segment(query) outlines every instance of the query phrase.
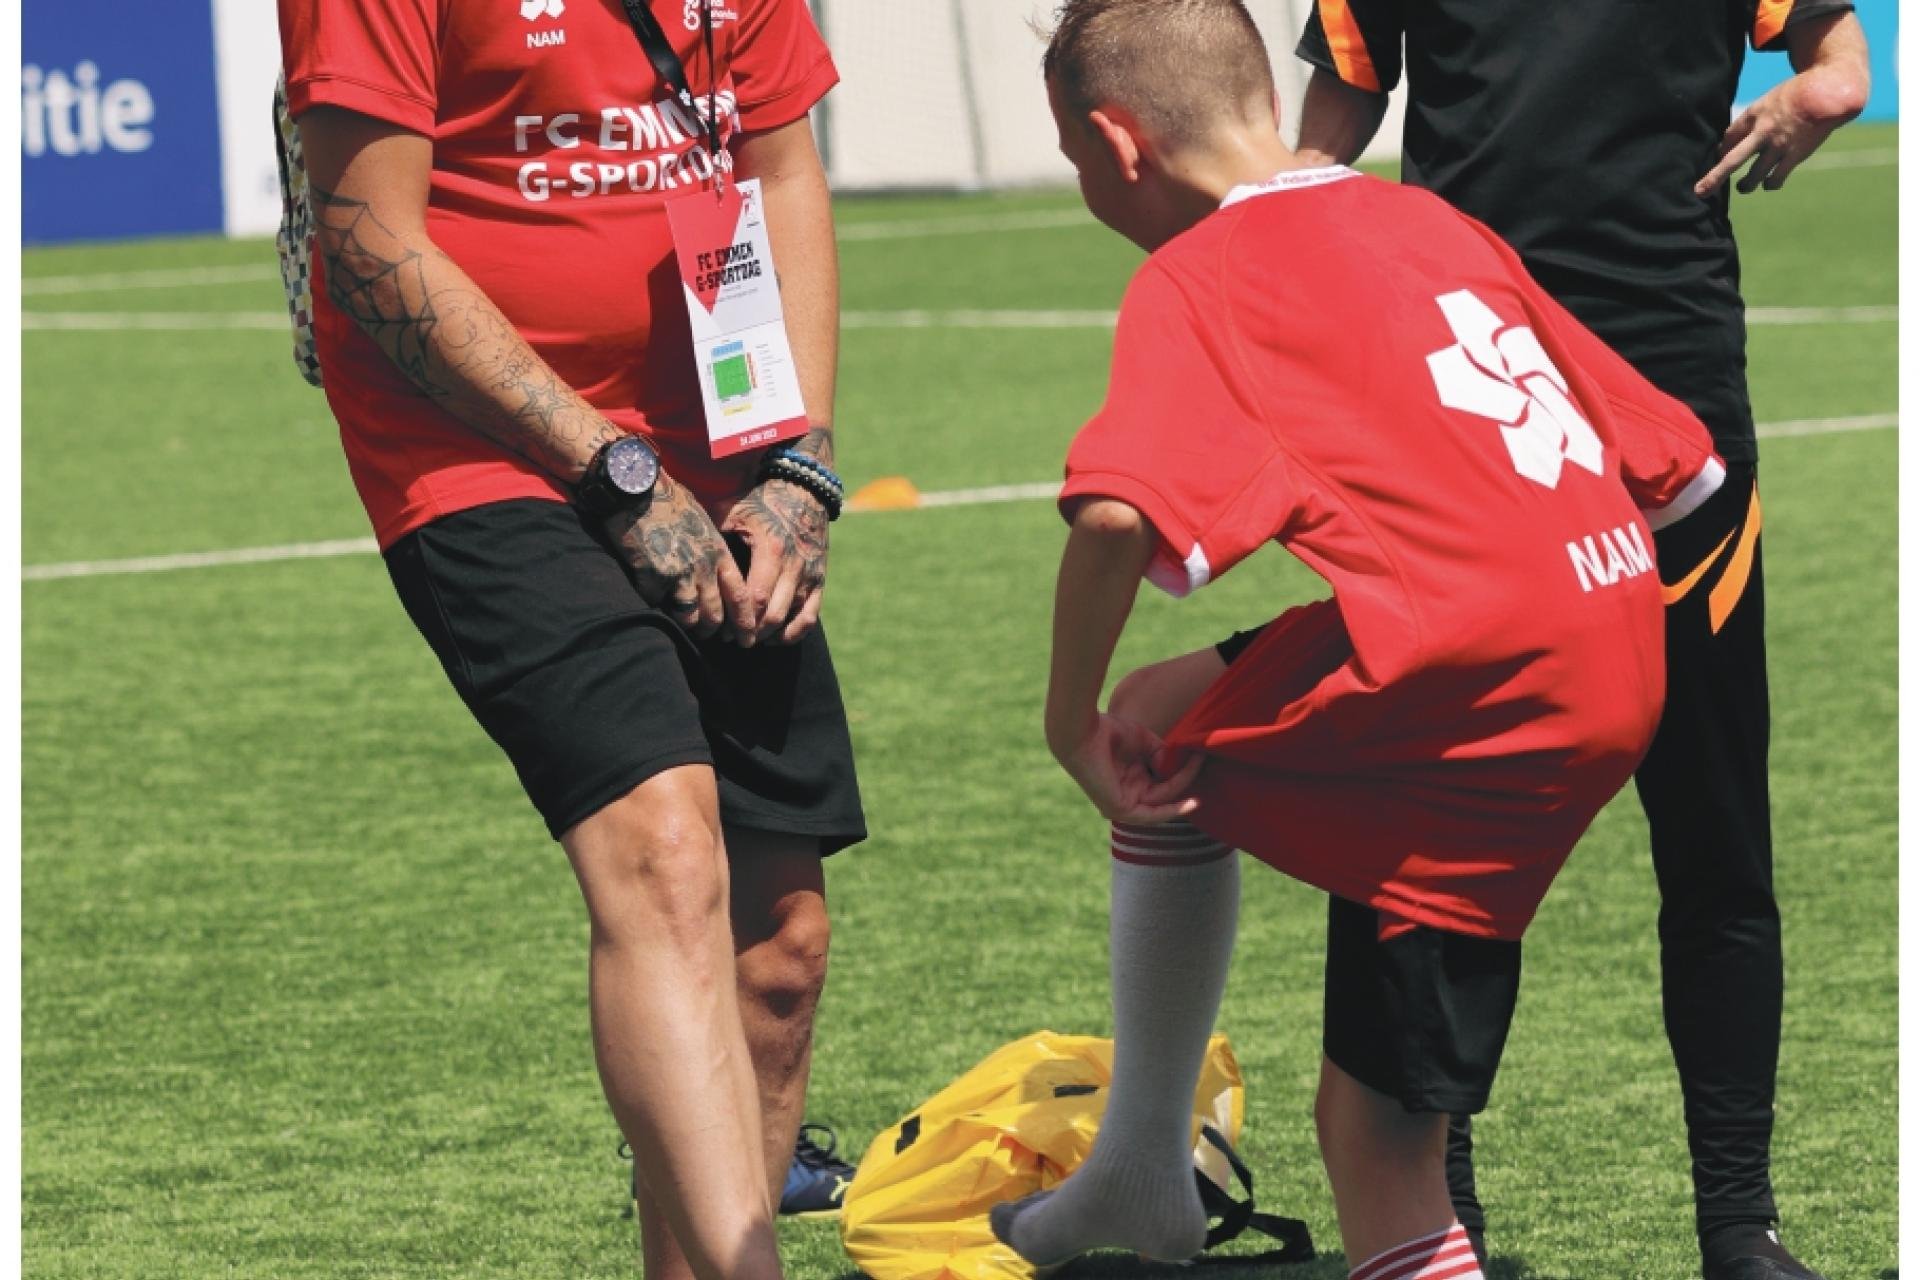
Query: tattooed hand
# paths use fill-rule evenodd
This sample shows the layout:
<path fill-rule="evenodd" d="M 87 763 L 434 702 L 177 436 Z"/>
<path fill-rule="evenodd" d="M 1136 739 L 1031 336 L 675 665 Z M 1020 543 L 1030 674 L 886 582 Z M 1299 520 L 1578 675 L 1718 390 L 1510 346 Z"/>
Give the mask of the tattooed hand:
<path fill-rule="evenodd" d="M 710 635 L 725 625 L 733 635 L 752 637 L 758 617 L 750 602 L 747 587 L 718 530 L 692 493 L 662 473 L 656 483 L 650 503 L 643 511 L 619 513 L 603 526 L 610 542 L 627 563 L 642 597 L 700 636 Z"/>
<path fill-rule="evenodd" d="M 751 554 L 745 587 L 759 619 L 758 632 L 741 635 L 742 643 L 795 643 L 818 623 L 828 550 L 828 514 L 818 498 L 802 487 L 784 480 L 769 478 L 731 507 L 720 528 L 745 540 Z"/>

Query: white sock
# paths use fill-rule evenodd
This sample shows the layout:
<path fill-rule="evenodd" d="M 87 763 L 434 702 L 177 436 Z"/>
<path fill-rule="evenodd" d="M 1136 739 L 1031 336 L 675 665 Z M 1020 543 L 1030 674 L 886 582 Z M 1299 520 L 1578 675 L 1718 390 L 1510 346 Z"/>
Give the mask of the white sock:
<path fill-rule="evenodd" d="M 1464 1227 L 1456 1221 L 1448 1227 L 1383 1251 L 1351 1270 L 1349 1280 L 1483 1280 L 1483 1275 Z"/>
<path fill-rule="evenodd" d="M 1116 1049 L 1112 1092 L 1090 1157 L 1059 1188 L 995 1209 L 992 1222 L 999 1237 L 1035 1266 L 1049 1266 L 1096 1247 L 1125 1247 L 1155 1259 L 1182 1261 L 1204 1248 L 1207 1221 L 1195 1183 L 1192 1128 L 1194 1094 L 1224 987 L 1234 943 L 1239 891 L 1238 857 L 1187 823 L 1146 827 L 1114 826 L 1110 939 Z"/>

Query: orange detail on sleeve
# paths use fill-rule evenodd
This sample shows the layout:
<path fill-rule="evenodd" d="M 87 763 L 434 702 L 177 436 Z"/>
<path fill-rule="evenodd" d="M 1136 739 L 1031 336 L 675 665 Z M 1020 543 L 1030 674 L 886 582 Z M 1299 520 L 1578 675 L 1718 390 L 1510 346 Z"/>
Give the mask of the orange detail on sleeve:
<path fill-rule="evenodd" d="M 1795 0 L 1759 0 L 1756 11 L 1752 42 L 1755 49 L 1764 49 L 1782 33 L 1794 7 Z"/>
<path fill-rule="evenodd" d="M 1753 556 L 1762 523 L 1760 504 L 1756 485 L 1737 545 L 1725 572 L 1710 590 L 1708 599 L 1710 628 L 1715 635 L 1719 632 L 1742 596 L 1751 575 Z"/>
<path fill-rule="evenodd" d="M 1347 0 L 1318 0 L 1319 13 L 1338 74 L 1345 83 L 1370 92 L 1381 92 L 1381 85 L 1358 23 Z M 1763 0 L 1764 3 L 1783 3 L 1790 7 L 1792 0 Z"/>

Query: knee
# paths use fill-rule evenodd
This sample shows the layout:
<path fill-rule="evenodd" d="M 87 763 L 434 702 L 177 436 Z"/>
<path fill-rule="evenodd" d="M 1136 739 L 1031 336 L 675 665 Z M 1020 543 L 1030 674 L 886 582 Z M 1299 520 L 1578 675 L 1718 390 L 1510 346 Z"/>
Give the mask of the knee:
<path fill-rule="evenodd" d="M 1145 706 L 1147 692 L 1151 686 L 1151 668 L 1139 668 L 1129 672 L 1118 681 L 1109 697 L 1108 710 L 1110 714 L 1131 718 Z"/>
<path fill-rule="evenodd" d="M 1177 710 L 1170 716 L 1157 665 L 1132 670 L 1117 683 L 1108 701 L 1108 712 L 1114 716 L 1141 724 L 1157 733 L 1164 733 L 1177 717 Z"/>
<path fill-rule="evenodd" d="M 1118 682 L 1108 702 L 1108 709 L 1111 714 L 1143 725 L 1157 734 L 1168 733 L 1191 706 L 1227 668 L 1216 650 L 1209 648 L 1162 661 L 1130 672 Z"/>
<path fill-rule="evenodd" d="M 1730 876 L 1715 884 L 1669 876 L 1661 880 L 1662 898 L 1657 928 L 1665 951 L 1677 954 L 1713 954 L 1776 955 L 1780 947 L 1780 920 L 1778 904 L 1769 884 L 1741 882 Z"/>
<path fill-rule="evenodd" d="M 755 999 L 777 1016 L 790 1019 L 811 1017 L 825 983 L 831 930 L 823 898 L 815 893 L 798 893 L 779 901 L 753 936 L 758 939 L 741 950 L 736 962 L 740 980 Z"/>
<path fill-rule="evenodd" d="M 725 849 L 718 828 L 699 807 L 670 798 L 644 797 L 638 790 L 600 810 L 571 834 L 570 845 L 587 899 L 596 939 L 603 942 L 638 941 L 692 947 L 706 945 L 718 930 L 725 930 L 729 886 Z"/>

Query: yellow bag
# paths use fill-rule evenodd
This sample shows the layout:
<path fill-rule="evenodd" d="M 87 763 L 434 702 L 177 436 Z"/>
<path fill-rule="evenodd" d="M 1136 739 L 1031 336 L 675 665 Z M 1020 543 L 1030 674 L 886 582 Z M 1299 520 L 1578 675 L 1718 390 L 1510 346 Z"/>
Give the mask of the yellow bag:
<path fill-rule="evenodd" d="M 873 1280 L 1032 1280 L 1035 1270 L 992 1236 L 987 1217 L 992 1205 L 1053 1187 L 1089 1154 L 1108 1097 L 1113 1055 L 1112 1040 L 1041 1031 L 996 1051 L 872 1142 L 844 1199 L 841 1236 L 849 1257 Z M 1245 1090 L 1237 1061 L 1225 1036 L 1212 1036 L 1195 1098 L 1196 1157 L 1209 1210 L 1228 1219 L 1209 1238 L 1209 1246 L 1253 1225 L 1286 1241 L 1285 1260 L 1313 1256 L 1304 1225 L 1254 1213 L 1251 1199 L 1237 1204 L 1223 1191 L 1208 1197 L 1209 1183 L 1224 1189 L 1237 1172 L 1250 1188 L 1250 1179 L 1228 1145 L 1241 1132 Z"/>

